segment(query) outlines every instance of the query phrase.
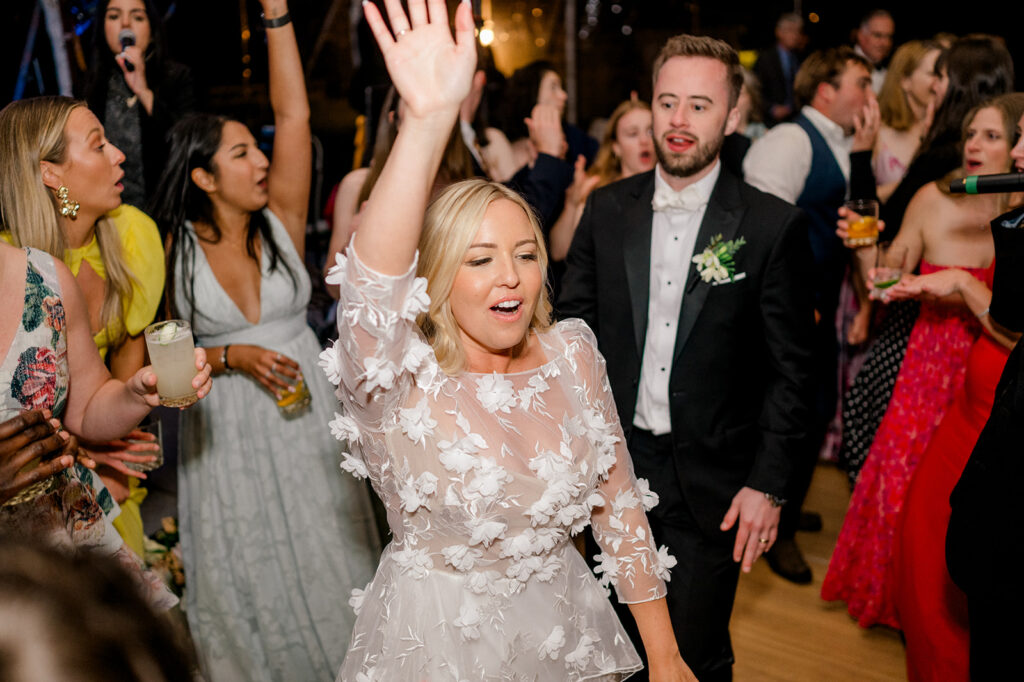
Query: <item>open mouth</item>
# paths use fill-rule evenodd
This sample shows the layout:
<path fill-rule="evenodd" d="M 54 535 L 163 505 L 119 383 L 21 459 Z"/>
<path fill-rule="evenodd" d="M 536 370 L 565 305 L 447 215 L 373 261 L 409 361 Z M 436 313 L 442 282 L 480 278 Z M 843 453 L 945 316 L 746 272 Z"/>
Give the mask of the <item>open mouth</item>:
<path fill-rule="evenodd" d="M 649 151 L 642 151 L 639 156 L 640 161 L 644 164 L 650 163 L 653 159 L 653 153 Z"/>
<path fill-rule="evenodd" d="M 500 301 L 500 302 L 490 307 L 490 310 L 498 316 L 509 319 L 517 319 L 521 313 L 523 308 L 522 300 L 511 299 Z"/>
<path fill-rule="evenodd" d="M 981 169 L 983 165 L 981 161 L 973 160 L 965 160 L 965 169 L 969 172 L 974 173 Z"/>
<path fill-rule="evenodd" d="M 665 136 L 666 145 L 671 152 L 678 153 L 684 153 L 696 145 L 696 139 L 688 135 L 676 133 L 670 133 Z"/>

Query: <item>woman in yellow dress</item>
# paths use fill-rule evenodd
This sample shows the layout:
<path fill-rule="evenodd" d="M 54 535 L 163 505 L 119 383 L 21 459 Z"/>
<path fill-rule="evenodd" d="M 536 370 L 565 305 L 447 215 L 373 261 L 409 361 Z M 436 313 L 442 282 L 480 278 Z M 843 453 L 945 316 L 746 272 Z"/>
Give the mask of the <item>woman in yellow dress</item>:
<path fill-rule="evenodd" d="M 3 238 L 17 246 L 38 248 L 64 260 L 85 295 L 93 339 L 115 379 L 127 380 L 145 364 L 144 328 L 153 321 L 162 295 L 165 274 L 163 247 L 155 223 L 139 209 L 120 203 L 123 154 L 104 138 L 102 125 L 84 103 L 66 97 L 39 97 L 10 104 L 0 118 L 0 167 L 6 180 L 0 188 L 0 204 L 4 205 Z M 146 475 L 133 470 L 126 464 L 152 461 L 155 444 L 85 443 L 82 448 L 95 463 L 104 484 L 93 481 L 106 514 L 116 513 L 115 500 L 121 507 L 114 524 L 128 546 L 141 556 L 143 551 L 143 533 L 139 505 L 147 493 L 137 482 Z M 146 434 L 133 431 L 132 440 L 148 440 Z M 94 479 L 90 471 L 82 470 L 83 478 Z"/>

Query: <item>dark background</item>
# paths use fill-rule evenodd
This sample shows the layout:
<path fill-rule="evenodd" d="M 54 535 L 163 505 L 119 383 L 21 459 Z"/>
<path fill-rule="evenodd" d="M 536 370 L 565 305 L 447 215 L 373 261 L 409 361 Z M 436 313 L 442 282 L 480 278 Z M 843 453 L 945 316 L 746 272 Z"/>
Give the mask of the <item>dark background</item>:
<path fill-rule="evenodd" d="M 746 51 L 772 46 L 774 23 L 780 13 L 794 10 L 793 2 L 738 1 L 698 2 L 679 0 L 576 0 L 576 120 L 585 128 L 593 118 L 605 116 L 634 90 L 647 99 L 651 90 L 649 67 L 664 40 L 683 31 L 717 36 Z M 170 12 L 165 27 L 170 56 L 192 67 L 203 107 L 239 118 L 255 130 L 272 119 L 266 101 L 266 65 L 263 29 L 256 0 L 156 0 L 158 6 Z M 292 0 L 290 6 L 307 72 L 314 129 L 325 148 L 325 183 L 328 188 L 352 165 L 352 141 L 356 116 L 366 109 L 365 87 L 385 80 L 375 46 L 359 45 L 359 29 L 351 27 L 352 2 L 325 0 Z M 489 11 L 497 34 L 505 33 L 505 42 L 494 41 L 492 81 L 534 58 L 548 58 L 564 71 L 566 37 L 565 0 L 473 0 L 477 14 Z M 1017 63 L 1017 86 L 1021 89 L 1024 61 L 1024 3 L 936 1 L 928 3 L 894 2 L 885 4 L 896 20 L 895 44 L 945 31 L 955 33 L 986 32 L 1004 37 Z M 0 28 L 0 105 L 12 99 L 35 0 L 4 0 Z M 802 9 L 810 49 L 850 42 L 851 32 L 872 5 L 843 2 L 803 2 Z M 95 0 L 60 0 L 76 83 L 80 88 L 84 60 L 88 58 L 92 31 L 89 21 Z M 57 93 L 48 37 L 41 25 L 25 85 L 25 96 Z M 819 16 L 817 24 L 805 20 L 813 12 Z M 249 41 L 242 40 L 245 23 L 250 31 Z"/>

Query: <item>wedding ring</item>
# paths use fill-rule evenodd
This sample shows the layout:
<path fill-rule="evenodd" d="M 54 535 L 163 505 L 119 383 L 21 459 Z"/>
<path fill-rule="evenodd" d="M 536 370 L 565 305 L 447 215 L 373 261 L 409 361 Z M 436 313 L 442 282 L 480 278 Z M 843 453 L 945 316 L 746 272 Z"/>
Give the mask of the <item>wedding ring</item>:
<path fill-rule="evenodd" d="M 768 544 L 769 540 L 766 538 L 759 538 L 759 540 L 758 540 L 760 544 Z"/>
<path fill-rule="evenodd" d="M 402 36 L 408 32 L 408 29 L 401 29 L 396 35 L 396 41 L 402 37 Z"/>

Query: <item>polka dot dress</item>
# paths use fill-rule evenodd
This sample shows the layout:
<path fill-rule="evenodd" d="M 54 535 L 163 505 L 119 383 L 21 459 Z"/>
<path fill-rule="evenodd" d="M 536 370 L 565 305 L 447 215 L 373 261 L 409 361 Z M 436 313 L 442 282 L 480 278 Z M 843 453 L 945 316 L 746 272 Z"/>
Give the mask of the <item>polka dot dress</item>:
<path fill-rule="evenodd" d="M 838 457 L 839 464 L 847 473 L 851 489 L 854 485 L 887 409 L 900 368 L 904 358 L 910 333 L 918 316 L 920 305 L 916 300 L 888 304 L 878 336 L 869 351 L 862 367 L 842 402 L 843 438 Z"/>

